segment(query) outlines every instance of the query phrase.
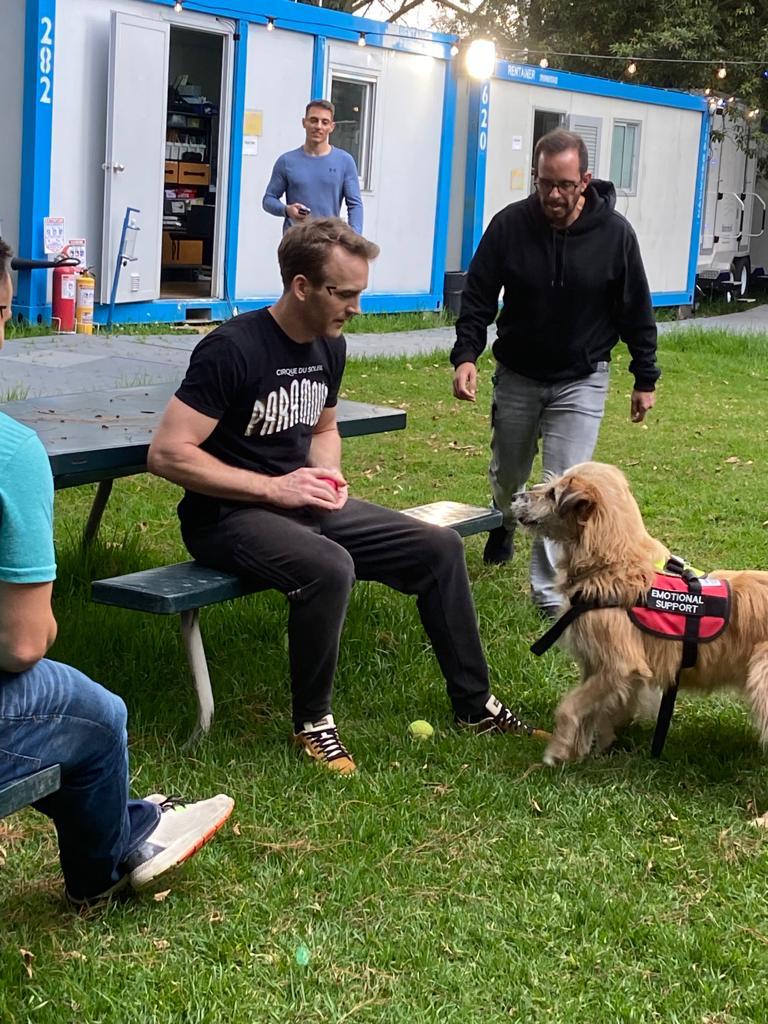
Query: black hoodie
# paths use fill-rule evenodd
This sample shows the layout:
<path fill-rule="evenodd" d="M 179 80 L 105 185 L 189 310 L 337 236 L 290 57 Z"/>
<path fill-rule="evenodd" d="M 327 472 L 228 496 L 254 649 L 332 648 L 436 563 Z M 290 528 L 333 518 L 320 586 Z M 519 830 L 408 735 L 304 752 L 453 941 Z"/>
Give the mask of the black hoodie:
<path fill-rule="evenodd" d="M 629 368 L 638 390 L 652 391 L 660 374 L 656 364 L 656 329 L 649 290 L 634 230 L 614 209 L 615 191 L 611 182 L 593 180 L 584 193 L 585 204 L 579 217 L 566 230 L 554 229 L 545 217 L 537 194 L 503 208 L 490 222 L 471 261 L 456 327 L 457 339 L 450 356 L 453 365 L 476 361 L 486 345 L 487 326 L 497 317 L 499 293 L 503 288 L 503 306 L 499 315 L 493 353 L 497 360 L 517 373 L 542 382 L 573 380 L 595 372 L 597 362 L 607 360 L 620 338 L 627 344 L 632 357 Z"/>

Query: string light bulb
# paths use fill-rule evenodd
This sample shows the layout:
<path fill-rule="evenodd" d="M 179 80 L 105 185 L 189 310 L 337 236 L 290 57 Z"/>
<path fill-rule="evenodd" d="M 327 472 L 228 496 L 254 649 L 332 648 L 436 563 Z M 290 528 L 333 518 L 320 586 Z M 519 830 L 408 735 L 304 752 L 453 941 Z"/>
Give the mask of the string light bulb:
<path fill-rule="evenodd" d="M 365 47 L 367 44 L 366 36 L 364 32 L 360 32 L 357 44 L 360 47 Z"/>
<path fill-rule="evenodd" d="M 704 89 L 704 95 L 706 96 L 710 96 L 712 91 L 710 87 L 708 87 Z"/>
<path fill-rule="evenodd" d="M 182 0 L 175 0 L 174 7 L 174 12 L 177 14 L 181 14 L 183 11 L 183 5 Z"/>
<path fill-rule="evenodd" d="M 266 30 L 270 32 L 274 31 L 275 27 L 274 18 L 268 17 L 266 24 Z"/>
<path fill-rule="evenodd" d="M 459 52 L 459 47 L 455 44 L 453 44 L 450 49 L 450 55 L 453 57 L 457 56 Z"/>
<path fill-rule="evenodd" d="M 722 80 L 726 78 L 727 74 L 727 70 L 725 64 L 722 64 L 718 69 L 716 73 L 718 79 Z"/>
<path fill-rule="evenodd" d="M 539 62 L 539 66 L 543 69 L 545 69 L 549 67 L 549 62 L 547 58 L 543 56 Z"/>
<path fill-rule="evenodd" d="M 637 65 L 634 60 L 630 60 L 626 68 L 626 75 L 632 76 L 636 74 L 637 70 Z"/>

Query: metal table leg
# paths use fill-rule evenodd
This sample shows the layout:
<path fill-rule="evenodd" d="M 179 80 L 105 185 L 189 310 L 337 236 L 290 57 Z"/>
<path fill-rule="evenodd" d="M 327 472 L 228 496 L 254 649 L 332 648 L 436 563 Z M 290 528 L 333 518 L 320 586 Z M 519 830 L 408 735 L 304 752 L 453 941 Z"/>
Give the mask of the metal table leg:
<path fill-rule="evenodd" d="M 98 532 L 102 517 L 110 496 L 114 481 L 111 479 L 99 481 L 97 490 L 89 516 L 83 532 L 83 544 L 87 547 L 93 540 Z"/>

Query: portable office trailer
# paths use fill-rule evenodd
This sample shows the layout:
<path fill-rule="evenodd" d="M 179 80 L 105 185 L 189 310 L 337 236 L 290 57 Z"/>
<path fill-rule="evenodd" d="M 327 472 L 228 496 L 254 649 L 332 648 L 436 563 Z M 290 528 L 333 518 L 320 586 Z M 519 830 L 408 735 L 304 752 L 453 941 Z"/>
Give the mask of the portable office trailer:
<path fill-rule="evenodd" d="M 20 254 L 39 257 L 43 248 L 43 219 L 51 214 L 65 218 L 65 236 L 87 238 L 87 261 L 98 273 L 96 320 L 106 320 L 118 251 L 130 254 L 120 274 L 114 309 L 115 322 L 219 318 L 270 302 L 281 290 L 275 254 L 283 221 L 262 211 L 261 200 L 276 157 L 304 142 L 301 120 L 307 101 L 324 95 L 337 103 L 336 144 L 352 150 L 359 164 L 367 234 L 382 247 L 363 304 L 370 311 L 432 309 L 441 306 L 456 82 L 450 71 L 452 37 L 403 28 L 287 0 L 185 0 L 179 13 L 168 0 L 17 0 L 0 33 L 0 81 L 6 85 L 5 139 L 0 156 L 0 215 L 6 235 Z M 45 275 L 19 274 L 14 310 L 30 320 L 47 318 L 50 311 Z M 128 207 L 138 211 L 127 224 L 127 244 L 120 249 Z"/>
<path fill-rule="evenodd" d="M 755 240 L 764 235 L 766 223 L 766 204 L 758 189 L 758 155 L 752 135 L 752 125 L 745 112 L 721 99 L 712 99 L 710 103 L 710 130 L 703 220 L 698 265 L 699 284 L 704 288 L 717 288 L 730 297 L 746 297 L 749 291 L 754 261 Z"/>
<path fill-rule="evenodd" d="M 581 134 L 589 152 L 589 169 L 594 177 L 613 180 L 617 193 L 616 209 L 630 220 L 638 236 L 655 306 L 691 305 L 694 295 L 708 134 L 707 104 L 702 97 L 497 60 L 492 79 L 479 83 L 460 77 L 457 98 L 457 138 L 466 133 L 469 141 L 466 152 L 454 151 L 447 263 L 448 271 L 465 271 L 485 227 L 496 211 L 529 195 L 533 188 L 533 152 L 539 137 L 560 125 Z"/>

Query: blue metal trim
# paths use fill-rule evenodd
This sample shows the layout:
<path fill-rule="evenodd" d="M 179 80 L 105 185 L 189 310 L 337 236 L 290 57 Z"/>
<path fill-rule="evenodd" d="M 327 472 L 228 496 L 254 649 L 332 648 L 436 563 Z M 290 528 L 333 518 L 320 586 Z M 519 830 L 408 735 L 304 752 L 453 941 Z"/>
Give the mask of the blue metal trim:
<path fill-rule="evenodd" d="M 311 77 L 311 93 L 307 100 L 325 98 L 327 40 L 325 36 L 319 35 L 314 38 L 313 57 L 313 63 Z"/>
<path fill-rule="evenodd" d="M 690 245 L 687 288 L 693 293 L 695 289 L 698 261 L 701 245 L 701 234 L 704 212 L 706 183 L 709 153 L 710 118 L 708 112 L 703 112 L 700 133 L 699 154 L 693 212 L 692 232 Z"/>
<path fill-rule="evenodd" d="M 232 119 L 230 137 L 229 181 L 224 252 L 224 297 L 228 303 L 232 302 L 236 292 L 239 234 L 240 194 L 241 196 L 246 80 L 248 45 L 248 23 L 240 20 L 237 25 L 238 37 L 234 42 L 233 94 L 232 101 Z"/>
<path fill-rule="evenodd" d="M 41 258 L 43 254 L 43 220 L 50 212 L 51 162 L 56 0 L 26 0 L 24 84 L 19 231 L 19 254 L 28 258 Z M 48 277 L 39 271 L 19 272 L 16 305 L 19 311 L 46 308 Z M 41 68 L 50 66 L 46 75 Z"/>
<path fill-rule="evenodd" d="M 672 90 L 665 90 L 643 85 L 636 85 L 590 76 L 498 60 L 496 64 L 494 77 L 523 84 L 620 99 L 649 104 L 699 111 L 707 110 L 706 98 Z"/>
<path fill-rule="evenodd" d="M 444 290 L 444 280 L 447 258 L 447 248 L 450 206 L 451 183 L 457 92 L 457 81 L 450 66 L 446 65 L 445 70 L 441 140 L 438 171 L 435 224 L 432 255 L 431 292 L 442 294 Z"/>
<path fill-rule="evenodd" d="M 490 81 L 473 81 L 470 86 L 467 140 L 467 156 L 465 178 L 465 196 L 461 254 L 461 269 L 466 271 L 482 235 L 486 177 L 487 149 L 490 108 Z"/>
<path fill-rule="evenodd" d="M 651 294 L 651 298 L 653 307 L 688 305 L 692 304 L 693 300 L 693 288 L 689 291 L 665 292 L 655 292 Z"/>
<path fill-rule="evenodd" d="M 246 20 L 254 24 L 264 23 L 271 17 L 277 28 L 355 42 L 363 31 L 369 45 L 429 55 L 450 60 L 450 48 L 458 41 L 456 36 L 409 28 L 320 7 L 295 3 L 287 0 L 184 0 L 185 9 L 217 16 Z M 165 6 L 172 6 L 175 0 L 153 0 Z"/>
<path fill-rule="evenodd" d="M 210 309 L 212 321 L 224 321 L 232 316 L 230 304 L 215 298 L 208 301 L 201 299 L 187 301 L 175 299 L 163 299 L 144 302 L 117 304 L 112 324 L 124 323 L 172 323 L 185 320 L 187 310 Z M 363 313 L 382 313 L 428 311 L 438 311 L 442 306 L 442 286 L 439 292 L 404 294 L 381 293 L 363 296 L 361 302 Z M 265 307 L 277 301 L 279 294 L 235 300 L 240 313 Z M 94 322 L 105 325 L 109 309 L 109 304 L 98 304 L 94 312 Z"/>

